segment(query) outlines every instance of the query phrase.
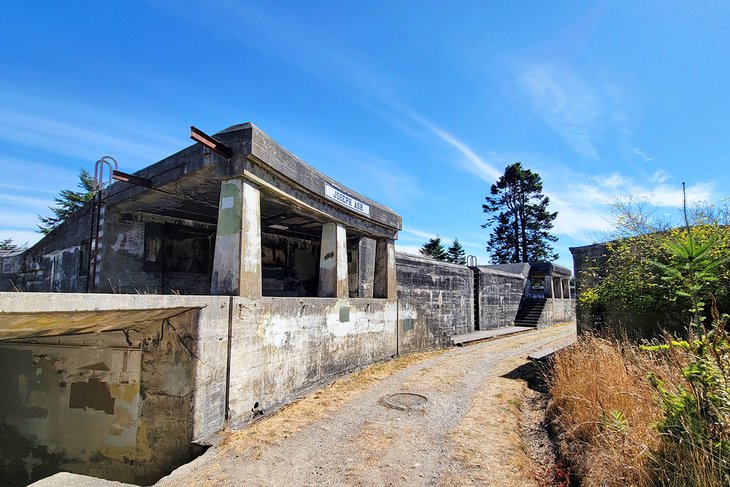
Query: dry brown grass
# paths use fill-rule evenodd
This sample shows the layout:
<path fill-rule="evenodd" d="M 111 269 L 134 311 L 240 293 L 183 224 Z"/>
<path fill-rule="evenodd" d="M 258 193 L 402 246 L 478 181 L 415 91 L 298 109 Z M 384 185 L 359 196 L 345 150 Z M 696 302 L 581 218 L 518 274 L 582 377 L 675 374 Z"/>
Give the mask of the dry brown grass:
<path fill-rule="evenodd" d="M 646 378 L 647 371 L 657 367 L 627 342 L 613 341 L 585 335 L 576 345 L 561 351 L 555 356 L 548 413 L 559 433 L 561 451 L 586 487 L 601 486 L 650 485 L 649 465 L 650 453 L 658 444 L 659 437 L 653 425 L 660 419 L 661 411 L 655 400 L 654 391 Z"/>

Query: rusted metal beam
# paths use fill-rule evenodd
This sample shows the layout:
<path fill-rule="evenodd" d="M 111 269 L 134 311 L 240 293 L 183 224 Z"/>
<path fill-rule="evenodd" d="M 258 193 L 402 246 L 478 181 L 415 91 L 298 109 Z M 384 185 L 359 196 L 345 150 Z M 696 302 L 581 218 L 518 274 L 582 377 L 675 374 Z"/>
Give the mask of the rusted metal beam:
<path fill-rule="evenodd" d="M 232 158 L 233 153 L 232 149 L 224 144 L 193 126 L 191 126 L 191 133 L 190 138 L 208 148 L 212 151 L 228 159 Z"/>
<path fill-rule="evenodd" d="M 113 170 L 112 178 L 117 181 L 126 182 L 135 185 L 150 188 L 152 187 L 152 181 L 149 179 L 143 178 L 126 173 L 117 170 Z"/>

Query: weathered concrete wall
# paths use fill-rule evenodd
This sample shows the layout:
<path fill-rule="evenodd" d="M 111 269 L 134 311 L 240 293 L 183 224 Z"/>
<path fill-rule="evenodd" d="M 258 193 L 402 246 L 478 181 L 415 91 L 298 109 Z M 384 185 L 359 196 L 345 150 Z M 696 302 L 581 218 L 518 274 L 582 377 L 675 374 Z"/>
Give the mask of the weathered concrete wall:
<path fill-rule="evenodd" d="M 473 331 L 473 275 L 471 270 L 467 267 L 399 253 L 396 256 L 396 263 L 398 290 L 398 311 L 400 352 L 405 352 L 448 345 L 451 336 Z"/>
<path fill-rule="evenodd" d="M 103 236 L 100 249 L 101 261 L 97 272 L 98 276 L 96 291 L 100 292 L 203 295 L 209 294 L 212 269 L 212 248 L 214 240 L 214 226 L 194 223 L 188 220 L 176 219 L 138 213 L 118 212 L 111 208 L 106 213 Z M 185 230 L 191 233 L 186 240 Z"/>
<path fill-rule="evenodd" d="M 576 319 L 579 332 L 605 331 L 634 338 L 651 338 L 659 336 L 666 330 L 673 331 L 680 334 L 685 333 L 686 321 L 682 316 L 665 309 L 648 310 L 622 309 L 618 306 L 612 306 L 608 303 L 596 303 L 590 304 L 582 303 L 580 298 L 586 290 L 596 285 L 602 279 L 606 277 L 608 272 L 609 247 L 605 242 L 586 246 L 570 248 L 574 262 L 574 271 L 576 278 Z"/>
<path fill-rule="evenodd" d="M 249 421 L 260 410 L 269 410 L 293 399 L 303 391 L 321 384 L 334 377 L 387 358 L 396 354 L 396 338 L 395 331 L 396 303 L 381 299 L 289 298 L 264 298 L 257 300 L 234 298 L 232 306 L 229 409 L 233 426 Z"/>
<path fill-rule="evenodd" d="M 52 343 L 17 343 L 0 345 L 0 384 L 5 398 L 0 404 L 0 448 L 1 452 L 0 475 L 7 484 L 24 485 L 61 469 L 73 470 L 83 463 L 83 473 L 119 475 L 126 468 L 120 463 L 122 451 L 127 455 L 135 449 L 140 425 L 141 347 L 138 339 L 129 347 L 121 333 L 107 333 L 94 337 L 93 344 L 79 344 L 79 340 L 67 337 L 56 338 Z"/>
<path fill-rule="evenodd" d="M 493 269 L 483 265 L 479 269 L 479 280 L 478 301 L 480 306 L 478 330 L 485 330 L 507 326 L 511 326 L 515 320 L 527 281 L 526 277 L 520 274 L 514 274 Z"/>
<path fill-rule="evenodd" d="M 86 273 L 88 261 L 88 244 L 90 219 L 89 212 L 90 207 L 86 206 L 69 217 L 67 221 L 60 225 L 47 236 L 23 253 L 11 256 L 0 257 L 0 292 L 13 290 L 39 292 L 84 292 L 86 285 Z"/>
<path fill-rule="evenodd" d="M 209 295 L 215 229 L 214 225 L 148 214 L 120 212 L 109 206 L 106 210 L 100 242 L 96 284 L 91 292 Z M 0 291 L 63 292 L 86 292 L 89 251 L 89 206 L 80 210 L 38 243 L 23 253 L 0 258 Z M 190 238 L 185 240 L 184 230 L 191 232 Z"/>
<path fill-rule="evenodd" d="M 150 483 L 191 458 L 194 443 L 204 443 L 224 426 L 227 365 L 229 298 L 217 297 L 89 295 L 4 293 L 0 297 L 0 328 L 5 320 L 31 310 L 40 311 L 38 322 L 39 334 L 45 329 L 52 335 L 0 343 L 0 386 L 10 399 L 0 402 L 0 477 L 12 484 L 22 485 L 60 469 L 136 483 Z M 93 312 L 107 320 L 116 312 L 119 330 L 59 336 L 59 323 L 51 323 L 54 310 L 61 316 L 73 309 L 93 322 Z M 151 311 L 165 307 L 172 310 L 168 319 L 137 323 L 123 323 L 133 312 L 146 307 Z M 109 323 L 99 323 L 100 329 L 108 329 Z"/>
<path fill-rule="evenodd" d="M 539 322 L 537 327 L 543 327 L 558 323 L 571 321 L 575 320 L 575 313 L 576 301 L 573 299 L 547 299 Z"/>
<path fill-rule="evenodd" d="M 319 259 L 320 245 L 318 241 L 287 237 L 264 233 L 262 237 L 262 265 L 263 283 L 262 292 L 264 296 L 311 297 L 317 297 L 319 273 Z"/>
<path fill-rule="evenodd" d="M 573 256 L 576 295 L 578 299 L 585 290 L 593 287 L 605 275 L 608 258 L 608 249 L 606 243 L 601 243 L 580 247 L 571 247 L 570 250 Z M 604 326 L 607 320 L 606 311 L 603 307 L 595 307 L 583 305 L 578 301 L 576 305 L 576 319 L 578 331 L 599 329 Z"/>

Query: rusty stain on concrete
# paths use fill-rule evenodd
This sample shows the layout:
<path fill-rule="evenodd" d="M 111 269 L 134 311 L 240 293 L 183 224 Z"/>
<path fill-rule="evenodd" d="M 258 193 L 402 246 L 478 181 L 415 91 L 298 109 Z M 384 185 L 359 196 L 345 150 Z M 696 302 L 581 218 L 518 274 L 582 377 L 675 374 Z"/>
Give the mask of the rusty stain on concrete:
<path fill-rule="evenodd" d="M 69 408 L 74 409 L 83 409 L 88 408 L 103 411 L 107 414 L 114 414 L 114 406 L 115 400 L 111 395 L 108 383 L 99 381 L 99 379 L 91 377 L 87 382 L 77 382 L 71 383 L 69 399 Z"/>

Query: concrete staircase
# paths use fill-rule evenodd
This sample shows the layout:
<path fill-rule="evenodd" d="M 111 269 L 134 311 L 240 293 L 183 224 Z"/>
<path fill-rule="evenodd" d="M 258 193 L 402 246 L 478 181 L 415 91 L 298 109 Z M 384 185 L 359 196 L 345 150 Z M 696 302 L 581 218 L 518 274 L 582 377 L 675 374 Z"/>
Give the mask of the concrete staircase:
<path fill-rule="evenodd" d="M 522 300 L 515 319 L 515 326 L 537 327 L 544 308 L 545 307 L 546 299 L 542 298 L 528 298 Z"/>

